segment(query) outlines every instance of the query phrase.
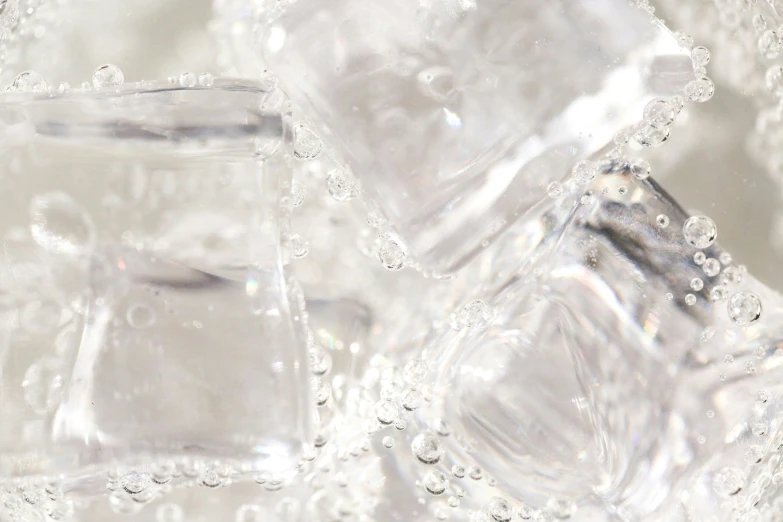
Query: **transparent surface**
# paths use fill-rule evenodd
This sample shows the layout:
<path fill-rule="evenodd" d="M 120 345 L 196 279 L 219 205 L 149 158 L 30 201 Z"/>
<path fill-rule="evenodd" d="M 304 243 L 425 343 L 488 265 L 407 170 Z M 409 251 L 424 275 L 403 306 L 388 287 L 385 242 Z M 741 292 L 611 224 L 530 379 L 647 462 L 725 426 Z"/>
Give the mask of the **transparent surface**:
<path fill-rule="evenodd" d="M 3 378 L 0 409 L 5 420 L 0 431 L 2 473 L 15 476 L 64 474 L 73 476 L 119 463 L 129 466 L 148 457 L 232 458 L 249 464 L 248 470 L 280 472 L 291 468 L 310 438 L 311 404 L 307 382 L 306 341 L 298 302 L 291 294 L 287 274 L 288 256 L 281 242 L 287 231 L 288 210 L 284 198 L 290 191 L 290 126 L 284 102 L 272 107 L 268 99 L 282 99 L 252 82 L 217 80 L 212 87 L 183 89 L 163 83 L 125 86 L 114 90 L 48 96 L 8 95 L 0 107 L 3 137 L 0 218 L 3 224 L 2 281 Z M 263 160 L 253 152 L 260 139 L 274 152 Z"/>
<path fill-rule="evenodd" d="M 363 192 L 383 210 L 415 259 L 433 271 L 450 271 L 462 265 L 476 250 L 544 196 L 547 183 L 564 178 L 576 162 L 608 144 L 616 132 L 638 121 L 645 103 L 655 96 L 676 94 L 692 77 L 690 57 L 678 46 L 673 36 L 639 9 L 619 0 L 560 2 L 446 2 L 436 4 L 307 0 L 267 7 L 259 37 L 265 62 L 308 117 L 320 122 L 327 138 L 361 180 Z"/>

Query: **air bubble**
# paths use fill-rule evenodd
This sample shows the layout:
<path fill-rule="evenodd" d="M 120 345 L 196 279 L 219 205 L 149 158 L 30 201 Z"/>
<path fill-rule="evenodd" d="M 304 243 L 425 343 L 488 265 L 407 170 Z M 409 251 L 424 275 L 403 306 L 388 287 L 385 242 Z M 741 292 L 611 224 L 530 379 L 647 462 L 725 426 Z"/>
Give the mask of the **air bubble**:
<path fill-rule="evenodd" d="M 697 46 L 692 49 L 691 54 L 692 59 L 694 67 L 705 66 L 710 63 L 711 56 L 710 51 L 706 48 L 702 46 Z"/>
<path fill-rule="evenodd" d="M 290 250 L 291 256 L 296 259 L 300 259 L 305 257 L 309 252 L 310 245 L 308 241 L 297 234 L 294 234 L 289 237 L 288 246 Z"/>
<path fill-rule="evenodd" d="M 124 83 L 124 76 L 120 68 L 112 64 L 106 64 L 97 68 L 94 73 L 92 81 L 93 85 L 96 89 L 115 87 Z"/>
<path fill-rule="evenodd" d="M 762 311 L 762 307 L 761 302 L 755 294 L 747 292 L 740 292 L 735 294 L 730 298 L 727 306 L 729 318 L 737 325 L 742 327 L 750 325 L 756 322 L 760 318 Z"/>
<path fill-rule="evenodd" d="M 40 415 L 52 411 L 59 403 L 63 385 L 63 369 L 61 361 L 53 356 L 45 356 L 30 366 L 25 373 L 22 383 L 23 395 L 27 403 L 33 411 Z"/>
<path fill-rule="evenodd" d="M 694 259 L 694 263 L 699 266 L 703 265 L 706 260 L 706 255 L 702 252 L 697 252 L 696 254 L 695 252 L 693 259 Z"/>
<path fill-rule="evenodd" d="M 739 284 L 742 280 L 742 273 L 737 267 L 729 266 L 724 268 L 721 274 L 721 282 L 726 285 L 735 285 Z"/>
<path fill-rule="evenodd" d="M 504 499 L 500 497 L 494 497 L 490 500 L 487 511 L 495 522 L 507 522 L 511 520 L 513 513 L 513 511 L 509 503 Z"/>
<path fill-rule="evenodd" d="M 34 196 L 29 208 L 30 224 L 32 237 L 38 245 L 53 253 L 76 255 L 84 254 L 90 251 L 94 246 L 96 234 L 94 224 L 88 212 L 74 201 L 69 195 L 61 192 L 48 192 Z"/>
<path fill-rule="evenodd" d="M 760 36 L 757 43 L 759 51 L 766 59 L 776 59 L 780 53 L 781 47 L 781 39 L 774 30 L 769 29 L 764 32 Z"/>
<path fill-rule="evenodd" d="M 418 434 L 412 442 L 411 448 L 413 453 L 420 462 L 427 464 L 435 464 L 439 462 L 443 455 L 444 451 L 438 438 L 430 434 Z"/>
<path fill-rule="evenodd" d="M 558 519 L 562 520 L 570 518 L 576 512 L 577 508 L 573 501 L 566 499 L 559 499 L 552 496 L 547 502 L 547 510 L 551 513 Z"/>
<path fill-rule="evenodd" d="M 722 252 L 719 257 L 719 261 L 724 265 L 729 265 L 732 263 L 733 259 L 731 255 L 727 252 Z"/>
<path fill-rule="evenodd" d="M 395 439 L 393 437 L 389 436 L 385 436 L 384 438 L 383 436 L 382 442 L 383 446 L 387 448 L 391 448 L 393 447 L 395 443 Z"/>
<path fill-rule="evenodd" d="M 389 425 L 396 421 L 400 416 L 402 412 L 400 407 L 392 400 L 388 399 L 382 399 L 375 404 L 374 411 L 376 417 L 381 424 Z"/>
<path fill-rule="evenodd" d="M 477 466 L 472 466 L 469 471 L 469 477 L 474 480 L 480 480 L 483 476 L 483 472 L 481 468 Z"/>
<path fill-rule="evenodd" d="M 126 319 L 129 325 L 135 328 L 143 329 L 152 326 L 156 320 L 156 312 L 152 307 L 144 303 L 139 303 L 130 306 L 126 314 Z"/>
<path fill-rule="evenodd" d="M 294 131 L 294 137 L 295 141 L 294 150 L 294 155 L 297 159 L 304 160 L 310 160 L 316 158 L 322 150 L 323 144 L 320 138 L 304 123 L 295 124 Z"/>
<path fill-rule="evenodd" d="M 453 465 L 451 469 L 451 472 L 454 477 L 459 478 L 464 478 L 466 473 L 465 467 L 460 465 Z"/>
<path fill-rule="evenodd" d="M 639 158 L 631 162 L 630 167 L 630 171 L 633 176 L 637 179 L 642 180 L 647 179 L 650 175 L 651 171 L 651 167 L 649 162 L 643 158 Z"/>
<path fill-rule="evenodd" d="M 238 508 L 235 514 L 235 522 L 267 522 L 268 518 L 264 509 L 260 506 L 256 504 L 244 504 Z"/>
<path fill-rule="evenodd" d="M 156 509 L 156 522 L 181 522 L 184 518 L 184 513 L 182 507 L 175 503 L 169 502 L 168 503 L 162 504 Z"/>
<path fill-rule="evenodd" d="M 716 302 L 728 299 L 729 293 L 729 289 L 724 285 L 715 285 L 710 292 L 710 299 L 714 302 Z"/>
<path fill-rule="evenodd" d="M 584 184 L 589 183 L 595 179 L 598 174 L 598 170 L 597 165 L 593 162 L 584 160 L 578 163 L 572 168 L 572 173 L 577 182 Z"/>
<path fill-rule="evenodd" d="M 721 266 L 718 260 L 714 258 L 709 258 L 705 260 L 702 268 L 705 274 L 709 277 L 714 277 L 720 273 Z"/>
<path fill-rule="evenodd" d="M 378 252 L 378 258 L 383 266 L 388 270 L 393 271 L 398 271 L 404 267 L 405 253 L 401 246 L 394 240 L 387 238 L 381 242 Z"/>
<path fill-rule="evenodd" d="M 690 293 L 685 296 L 685 303 L 690 306 L 694 306 L 697 300 L 697 299 L 695 295 Z"/>
<path fill-rule="evenodd" d="M 668 227 L 670 223 L 670 219 L 667 215 L 663 214 L 661 214 L 656 217 L 656 223 L 658 227 L 664 229 Z"/>
<path fill-rule="evenodd" d="M 214 76 L 207 72 L 206 72 L 199 75 L 198 80 L 198 84 L 203 87 L 211 87 L 214 83 Z"/>
<path fill-rule="evenodd" d="M 305 199 L 306 193 L 306 188 L 304 184 L 297 180 L 293 180 L 292 185 L 291 195 L 291 199 L 293 207 L 298 207 L 302 205 Z"/>
<path fill-rule="evenodd" d="M 546 191 L 547 191 L 548 198 L 549 197 L 553 199 L 557 198 L 561 196 L 563 192 L 562 184 L 558 181 L 554 181 L 548 184 Z"/>
<path fill-rule="evenodd" d="M 316 378 L 314 382 L 314 392 L 317 406 L 322 406 L 326 404 L 331 396 L 331 386 L 329 383 L 317 378 Z"/>
<path fill-rule="evenodd" d="M 129 494 L 137 494 L 146 490 L 153 483 L 150 475 L 143 473 L 130 473 L 123 476 L 120 480 L 121 487 Z"/>
<path fill-rule="evenodd" d="M 48 88 L 47 83 L 41 75 L 33 71 L 25 71 L 20 74 L 13 80 L 12 89 L 19 92 L 39 93 L 46 92 Z"/>
<path fill-rule="evenodd" d="M 186 73 L 181 74 L 179 78 L 179 85 L 182 87 L 189 88 L 194 87 L 198 84 L 198 80 L 195 74 L 188 72 L 184 72 Z"/>
<path fill-rule="evenodd" d="M 694 247 L 701 249 L 707 248 L 713 244 L 717 236 L 717 228 L 713 220 L 705 216 L 692 216 L 683 224 L 683 234 L 687 243 Z"/>
<path fill-rule="evenodd" d="M 347 201 L 353 199 L 356 195 L 356 181 L 351 174 L 341 169 L 335 169 L 328 174 L 326 180 L 327 187 L 329 192 L 334 199 L 340 201 Z"/>
<path fill-rule="evenodd" d="M 488 304 L 481 300 L 474 300 L 463 307 L 456 316 L 456 326 L 459 328 L 472 328 L 476 326 L 482 321 L 487 321 L 491 319 L 492 315 L 492 309 Z"/>
<path fill-rule="evenodd" d="M 402 398 L 401 403 L 404 408 L 409 411 L 413 411 L 417 409 L 421 406 L 423 399 L 422 393 L 417 390 L 413 389 L 409 389 Z"/>
<path fill-rule="evenodd" d="M 416 385 L 421 382 L 426 375 L 428 370 L 426 361 L 420 358 L 416 358 L 409 361 L 405 366 L 403 370 L 403 377 L 406 382 L 412 385 Z"/>
<path fill-rule="evenodd" d="M 657 148 L 664 144 L 670 137 L 670 128 L 658 129 L 650 125 L 645 125 L 634 135 L 634 139 L 642 146 L 650 148 Z"/>
<path fill-rule="evenodd" d="M 660 98 L 650 101 L 645 107 L 643 115 L 644 121 L 654 128 L 659 129 L 664 129 L 672 125 L 677 115 L 677 111 L 672 106 L 669 101 Z"/>
<path fill-rule="evenodd" d="M 693 48 L 694 44 L 694 40 L 692 36 L 679 32 L 675 33 L 675 34 L 678 45 L 684 49 L 689 50 Z"/>
<path fill-rule="evenodd" d="M 693 291 L 697 291 L 697 292 L 702 290 L 704 286 L 703 280 L 699 278 L 693 278 L 690 283 L 690 287 Z"/>
<path fill-rule="evenodd" d="M 422 483 L 426 490 L 433 495 L 440 495 L 445 492 L 445 491 L 448 486 L 449 482 L 444 473 L 436 470 L 431 470 L 426 473 L 423 478 Z"/>

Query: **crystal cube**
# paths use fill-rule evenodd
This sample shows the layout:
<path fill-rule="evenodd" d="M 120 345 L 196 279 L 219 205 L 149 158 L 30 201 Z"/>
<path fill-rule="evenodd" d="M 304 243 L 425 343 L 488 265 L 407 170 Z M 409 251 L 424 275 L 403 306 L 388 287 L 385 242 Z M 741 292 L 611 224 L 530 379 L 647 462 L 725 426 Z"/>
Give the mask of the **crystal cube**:
<path fill-rule="evenodd" d="M 0 157 L 0 220 L 4 252 L 0 253 L 2 370 L 0 410 L 5 421 L 0 429 L 0 473 L 7 476 L 88 474 L 119 462 L 128 466 L 148 458 L 239 459 L 253 470 L 281 472 L 292 468 L 309 438 L 313 406 L 309 390 L 306 341 L 298 297 L 290 290 L 281 238 L 287 233 L 291 179 L 291 131 L 287 104 L 278 92 L 266 92 L 255 82 L 216 79 L 212 85 L 187 88 L 156 82 L 56 95 L 8 95 L 0 106 L 3 151 Z M 255 154 L 260 142 L 266 156 Z"/>
<path fill-rule="evenodd" d="M 691 58 L 664 26 L 651 22 L 649 14 L 623 0 L 452 1 L 435 3 L 405 0 L 299 0 L 262 8 L 261 52 L 266 63 L 280 78 L 281 85 L 321 128 L 325 136 L 361 180 L 363 191 L 388 217 L 414 259 L 428 269 L 445 273 L 460 267 L 510 223 L 544 197 L 547 183 L 564 178 L 576 162 L 610 143 L 615 132 L 641 120 L 643 107 L 652 97 L 677 94 L 693 76 Z"/>

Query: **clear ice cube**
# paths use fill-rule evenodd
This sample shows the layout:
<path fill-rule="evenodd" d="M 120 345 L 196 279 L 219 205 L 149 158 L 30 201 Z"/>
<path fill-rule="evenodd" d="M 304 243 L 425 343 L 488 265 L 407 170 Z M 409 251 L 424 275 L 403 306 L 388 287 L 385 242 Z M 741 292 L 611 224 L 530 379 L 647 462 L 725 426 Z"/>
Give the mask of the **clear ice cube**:
<path fill-rule="evenodd" d="M 2 145 L 0 191 L 3 250 L 0 254 L 2 371 L 0 408 L 4 421 L 0 430 L 0 474 L 7 476 L 59 475 L 84 478 L 116 464 L 130 466 L 150 458 L 237 459 L 245 468 L 276 473 L 292 469 L 309 439 L 313 407 L 309 385 L 307 347 L 298 295 L 291 290 L 282 238 L 287 235 L 291 181 L 291 129 L 286 101 L 278 92 L 266 92 L 255 82 L 220 79 L 211 87 L 186 88 L 155 82 L 58 95 L 7 95 L 0 106 Z M 255 155 L 259 139 L 265 144 L 266 157 Z"/>
<path fill-rule="evenodd" d="M 325 137 L 361 180 L 363 193 L 385 213 L 415 260 L 432 271 L 447 272 L 460 267 L 502 230 L 544 197 L 547 183 L 564 178 L 576 162 L 610 143 L 616 132 L 640 120 L 645 103 L 653 97 L 677 94 L 693 76 L 691 59 L 669 31 L 626 0 L 449 1 L 437 3 L 402 0 L 301 0 L 265 4 L 261 9 L 260 54 L 292 98 L 320 127 Z M 238 30 L 240 43 L 248 41 Z"/>

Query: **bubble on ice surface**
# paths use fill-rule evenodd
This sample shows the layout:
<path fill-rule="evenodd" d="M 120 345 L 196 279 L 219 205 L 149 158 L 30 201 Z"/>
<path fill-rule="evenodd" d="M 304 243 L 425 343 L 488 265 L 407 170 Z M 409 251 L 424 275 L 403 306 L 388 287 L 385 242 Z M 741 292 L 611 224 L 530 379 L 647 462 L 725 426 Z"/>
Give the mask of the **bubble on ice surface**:
<path fill-rule="evenodd" d="M 340 201 L 347 201 L 356 197 L 356 181 L 351 174 L 342 169 L 334 169 L 327 174 L 326 183 L 329 192 L 334 199 Z"/>
<path fill-rule="evenodd" d="M 730 319 L 738 326 L 748 326 L 756 322 L 760 317 L 762 313 L 762 305 L 760 300 L 755 294 L 748 292 L 740 292 L 731 296 L 727 305 L 728 314 Z"/>
<path fill-rule="evenodd" d="M 214 76 L 210 73 L 206 72 L 199 75 L 198 80 L 198 84 L 203 87 L 211 87 L 214 83 Z"/>
<path fill-rule="evenodd" d="M 378 258 L 383 266 L 388 270 L 392 271 L 396 271 L 403 268 L 406 255 L 400 244 L 390 238 L 382 239 L 378 251 Z"/>
<path fill-rule="evenodd" d="M 578 183 L 587 184 L 594 180 L 598 174 L 598 166 L 592 161 L 585 160 L 577 163 L 572 170 L 572 174 Z"/>
<path fill-rule="evenodd" d="M 48 87 L 46 82 L 41 75 L 33 71 L 26 71 L 21 73 L 13 80 L 12 89 L 20 92 L 39 93 L 46 92 Z"/>
<path fill-rule="evenodd" d="M 558 181 L 552 181 L 547 187 L 547 195 L 551 198 L 555 199 L 561 196 L 563 192 L 562 184 Z"/>
<path fill-rule="evenodd" d="M 297 180 L 293 180 L 292 184 L 291 197 L 293 207 L 298 207 L 302 205 L 305 199 L 306 193 L 306 189 L 305 185 L 301 182 Z"/>
<path fill-rule="evenodd" d="M 650 163 L 646 160 L 642 158 L 639 158 L 631 162 L 630 167 L 630 171 L 633 176 L 637 179 L 642 180 L 647 179 L 650 175 L 651 171 L 651 167 Z"/>
<path fill-rule="evenodd" d="M 401 408 L 392 399 L 382 399 L 377 402 L 374 408 L 375 415 L 380 424 L 389 425 L 395 422 L 400 416 L 402 412 Z"/>
<path fill-rule="evenodd" d="M 672 125 L 678 113 L 668 100 L 660 99 L 651 100 L 645 107 L 643 117 L 645 122 L 657 129 L 664 129 Z"/>
<path fill-rule="evenodd" d="M 135 328 L 143 329 L 148 328 L 154 324 L 156 320 L 156 312 L 151 306 L 146 303 L 135 303 L 129 307 L 126 316 L 128 324 Z"/>
<path fill-rule="evenodd" d="M 143 492 L 152 485 L 152 479 L 150 475 L 146 473 L 130 473 L 121 477 L 120 482 L 121 487 L 129 494 L 137 494 Z"/>
<path fill-rule="evenodd" d="M 76 255 L 88 253 L 94 246 L 96 235 L 95 226 L 89 213 L 68 195 L 62 192 L 47 192 L 33 197 L 29 210 L 31 234 L 36 243 L 45 249 L 53 253 Z"/>
<path fill-rule="evenodd" d="M 444 450 L 438 438 L 431 434 L 427 433 L 423 433 L 416 436 L 413 440 L 411 445 L 411 449 L 415 457 L 421 462 L 425 464 L 435 464 L 439 462 L 444 454 Z"/>
<path fill-rule="evenodd" d="M 717 237 L 717 227 L 713 220 L 705 216 L 692 216 L 683 224 L 683 235 L 687 243 L 694 247 L 701 249 L 707 248 L 713 244 Z"/>
<path fill-rule="evenodd" d="M 501 497 L 493 497 L 489 502 L 487 510 L 489 514 L 495 522 L 507 522 L 512 519 L 513 510 L 510 504 L 506 500 Z"/>
<path fill-rule="evenodd" d="M 22 386 L 23 395 L 30 408 L 35 412 L 42 415 L 52 411 L 59 403 L 64 383 L 63 370 L 63 364 L 58 357 L 51 356 L 45 356 L 30 365 L 24 375 Z"/>
<path fill-rule="evenodd" d="M 709 64 L 711 56 L 709 51 L 706 47 L 700 46 L 696 46 L 691 51 L 691 55 L 694 67 L 705 66 Z"/>
<path fill-rule="evenodd" d="M 441 495 L 447 489 L 449 482 L 445 474 L 436 470 L 430 470 L 423 476 L 422 483 L 429 494 L 436 495 Z"/>
<path fill-rule="evenodd" d="M 308 125 L 304 123 L 297 123 L 294 128 L 294 154 L 297 159 L 304 160 L 310 160 L 316 158 L 320 153 L 323 147 L 322 139 L 312 131 Z"/>
<path fill-rule="evenodd" d="M 709 258 L 704 261 L 702 267 L 703 272 L 709 277 L 714 277 L 720 273 L 721 266 L 718 260 L 714 258 Z"/>
<path fill-rule="evenodd" d="M 112 64 L 106 64 L 98 67 L 94 72 L 92 81 L 93 85 L 96 89 L 115 87 L 124 83 L 124 76 L 120 68 Z"/>
<path fill-rule="evenodd" d="M 158 506 L 156 510 L 156 522 L 182 522 L 184 519 L 184 511 L 180 505 L 172 502 L 168 502 Z"/>
<path fill-rule="evenodd" d="M 426 361 L 421 358 L 415 358 L 407 362 L 403 370 L 403 377 L 408 384 L 415 385 L 421 382 L 428 372 L 428 367 Z"/>
<path fill-rule="evenodd" d="M 185 72 L 180 75 L 179 80 L 179 86 L 187 88 L 195 87 L 198 83 L 198 79 L 195 74 L 189 72 Z"/>

